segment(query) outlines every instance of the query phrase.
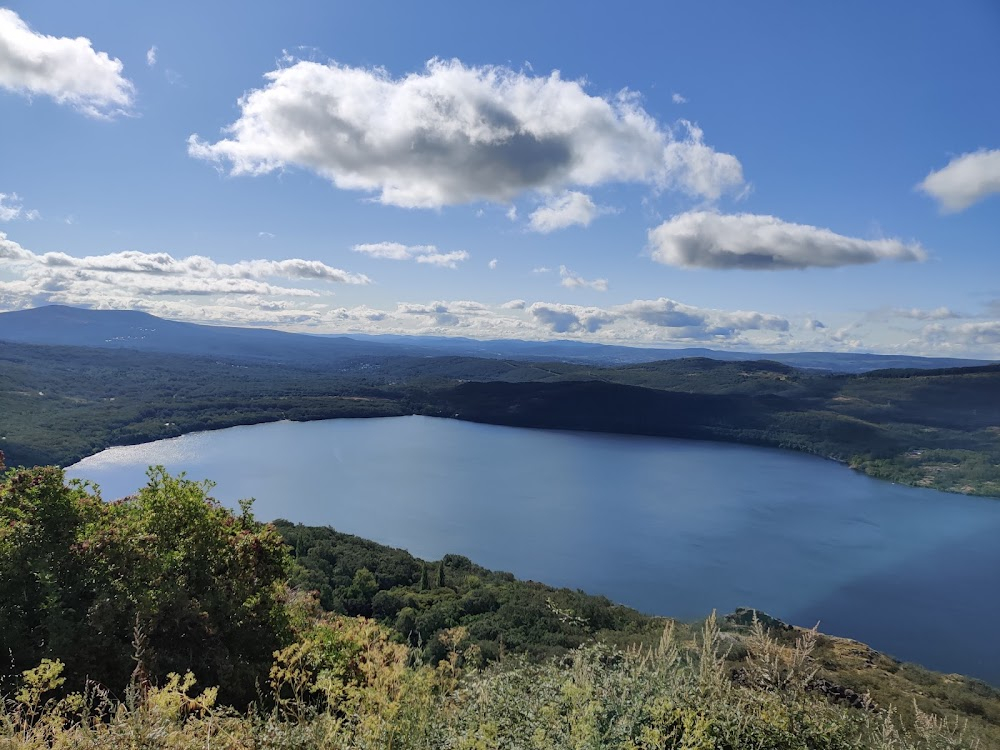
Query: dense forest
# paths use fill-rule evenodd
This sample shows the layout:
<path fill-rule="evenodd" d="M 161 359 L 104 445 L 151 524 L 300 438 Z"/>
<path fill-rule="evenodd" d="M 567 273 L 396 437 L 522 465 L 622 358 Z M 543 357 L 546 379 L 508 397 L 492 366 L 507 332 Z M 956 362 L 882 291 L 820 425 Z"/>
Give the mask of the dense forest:
<path fill-rule="evenodd" d="M 430 562 L 331 529 L 256 522 L 247 503 L 235 514 L 211 499 L 211 486 L 150 469 L 148 484 L 120 502 L 103 502 L 97 487 L 84 482 L 65 484 L 61 469 L 38 467 L 0 472 L 0 629 L 11 664 L 0 681 L 0 746 L 17 748 L 118 746 L 123 748 L 266 747 L 431 747 L 801 748 L 856 749 L 993 747 L 1000 741 L 1000 691 L 970 678 L 939 675 L 889 658 L 855 642 L 794 628 L 750 609 L 692 624 L 649 617 L 597 597 L 518 580 L 454 555 Z"/>
<path fill-rule="evenodd" d="M 516 426 L 617 432 L 749 443 L 797 450 L 835 459 L 873 476 L 897 482 L 957 492 L 1000 496 L 1000 365 L 936 370 L 886 370 L 844 375 L 808 371 L 769 361 L 731 362 L 699 358 L 606 367 L 583 364 L 453 356 L 343 356 L 334 361 L 289 363 L 116 349 L 0 343 L 0 444 L 13 465 L 69 464 L 108 446 L 144 442 L 194 431 L 271 421 L 421 414 Z"/>

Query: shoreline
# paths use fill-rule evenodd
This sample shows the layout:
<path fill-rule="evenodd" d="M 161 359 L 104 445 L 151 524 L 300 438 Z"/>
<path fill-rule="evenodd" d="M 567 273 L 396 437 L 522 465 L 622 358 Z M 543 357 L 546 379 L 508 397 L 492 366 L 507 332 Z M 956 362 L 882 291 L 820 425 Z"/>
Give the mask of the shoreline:
<path fill-rule="evenodd" d="M 66 469 L 111 448 L 137 446 L 193 434 L 214 432 L 227 429 L 284 422 L 293 423 L 302 423 L 344 419 L 372 419 L 420 416 L 504 427 L 527 429 L 628 436 L 678 440 L 690 440 L 700 442 L 771 449 L 779 451 L 814 457 L 840 464 L 851 471 L 875 480 L 892 484 L 968 497 L 977 497 L 989 499 L 1000 499 L 1000 495 L 976 491 L 966 492 L 881 476 L 867 471 L 855 464 L 853 459 L 844 459 L 834 456 L 775 444 L 767 441 L 733 440 L 720 437 L 689 435 L 680 436 L 645 432 L 634 432 L 538 425 L 521 425 L 489 420 L 464 417 L 458 414 L 446 415 L 438 413 L 412 412 L 408 414 L 374 414 L 321 417 L 299 420 L 284 418 L 247 421 L 234 420 L 233 424 L 225 424 L 205 429 L 180 430 L 175 434 L 157 438 L 132 442 L 110 443 L 99 450 L 70 462 L 58 464 L 61 468 Z"/>

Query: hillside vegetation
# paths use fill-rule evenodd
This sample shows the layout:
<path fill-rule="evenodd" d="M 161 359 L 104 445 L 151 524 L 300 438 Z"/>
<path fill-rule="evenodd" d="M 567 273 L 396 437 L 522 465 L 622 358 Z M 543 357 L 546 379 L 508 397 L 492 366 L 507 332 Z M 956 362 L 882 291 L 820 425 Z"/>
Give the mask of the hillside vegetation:
<path fill-rule="evenodd" d="M 247 504 L 235 515 L 210 499 L 209 486 L 151 470 L 149 484 L 121 502 L 103 504 L 95 487 L 80 482 L 66 487 L 59 469 L 41 467 L 0 473 L 0 626 L 13 663 L 0 683 L 0 747 L 255 748 L 491 748 L 496 747 L 866 749 L 995 747 L 1000 740 L 1000 692 L 972 679 L 935 674 L 897 662 L 856 643 L 796 629 L 750 611 L 691 625 L 643 616 L 599 598 L 515 580 L 453 555 L 432 563 L 333 530 L 256 523 Z"/>
<path fill-rule="evenodd" d="M 612 367 L 464 357 L 347 357 L 332 364 L 309 366 L 116 349 L 97 349 L 0 343 L 0 443 L 13 465 L 68 464 L 111 445 L 143 442 L 200 430 L 271 421 L 422 414 L 518 426 L 617 432 L 739 442 L 798 450 L 838 460 L 877 478 L 955 492 L 1000 496 L 1000 365 L 940 370 L 884 370 L 855 375 L 819 374 L 768 361 L 730 362 L 698 358 Z"/>

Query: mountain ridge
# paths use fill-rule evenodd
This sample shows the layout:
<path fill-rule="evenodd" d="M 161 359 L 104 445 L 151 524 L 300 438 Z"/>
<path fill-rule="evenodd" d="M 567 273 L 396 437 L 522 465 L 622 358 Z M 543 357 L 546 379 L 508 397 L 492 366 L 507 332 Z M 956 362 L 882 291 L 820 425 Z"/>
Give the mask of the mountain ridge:
<path fill-rule="evenodd" d="M 759 352 L 725 351 L 702 347 L 670 348 L 646 348 L 565 340 L 531 341 L 512 339 L 477 340 L 463 337 L 439 337 L 386 334 L 306 334 L 251 327 L 218 326 L 169 320 L 136 310 L 95 310 L 59 305 L 0 313 L 0 341 L 33 344 L 124 348 L 155 352 L 218 356 L 308 366 L 323 366 L 356 356 L 439 356 L 458 355 L 497 359 L 574 362 L 606 365 L 635 364 L 700 356 L 721 361 L 770 360 L 801 369 L 853 373 L 892 368 L 939 369 L 993 364 L 990 360 L 837 352 Z"/>

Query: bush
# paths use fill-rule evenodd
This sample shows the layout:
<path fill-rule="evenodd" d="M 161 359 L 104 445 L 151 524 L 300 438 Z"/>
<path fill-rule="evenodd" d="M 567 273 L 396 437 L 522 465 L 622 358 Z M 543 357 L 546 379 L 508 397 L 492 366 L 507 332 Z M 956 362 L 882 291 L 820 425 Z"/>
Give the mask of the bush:
<path fill-rule="evenodd" d="M 46 658 L 63 660 L 68 689 L 81 689 L 88 677 L 118 691 L 125 688 L 134 672 L 151 681 L 191 671 L 220 688 L 224 700 L 245 705 L 256 697 L 256 683 L 268 673 L 272 652 L 290 639 L 283 600 L 288 559 L 282 540 L 272 528 L 256 522 L 247 503 L 237 516 L 207 496 L 212 485 L 170 476 L 161 468 L 150 469 L 148 484 L 132 497 L 105 504 L 94 486 L 78 483 L 67 486 L 60 468 L 12 469 L 0 477 L 0 628 L 16 671 L 27 669 Z"/>

